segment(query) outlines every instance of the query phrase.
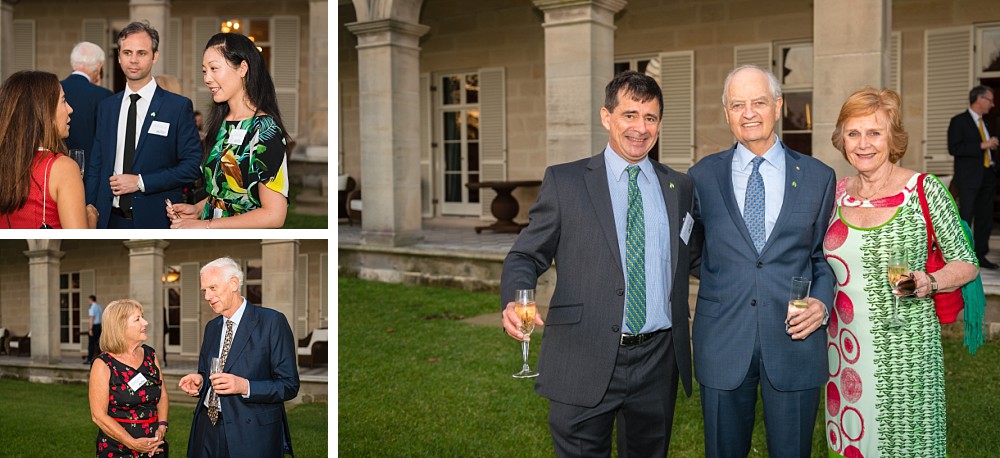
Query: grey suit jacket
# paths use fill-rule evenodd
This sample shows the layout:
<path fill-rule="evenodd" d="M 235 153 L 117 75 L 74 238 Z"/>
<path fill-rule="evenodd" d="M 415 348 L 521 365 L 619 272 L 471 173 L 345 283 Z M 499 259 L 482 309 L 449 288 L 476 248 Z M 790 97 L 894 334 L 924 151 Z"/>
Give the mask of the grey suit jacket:
<path fill-rule="evenodd" d="M 798 276 L 813 279 L 811 296 L 817 298 L 832 310 L 835 278 L 825 258 L 822 245 L 833 207 L 835 194 L 835 173 L 820 161 L 785 148 L 786 172 L 784 198 L 780 214 L 761 254 L 757 254 L 735 198 L 731 175 L 734 148 L 706 157 L 689 170 L 696 187 L 694 264 L 692 270 L 701 279 L 693 327 L 693 345 L 696 377 L 699 383 L 715 389 L 731 390 L 739 386 L 747 372 L 754 349 L 755 339 L 759 336 L 763 362 L 770 381 L 775 388 L 784 391 L 820 387 L 827 379 L 826 333 L 822 327 L 802 341 L 793 341 L 784 328 L 791 277 Z"/>
<path fill-rule="evenodd" d="M 625 283 L 603 153 L 579 161 L 548 167 L 537 200 L 529 211 L 529 224 L 520 234 L 506 258 L 501 279 L 501 309 L 512 299 L 515 289 L 534 288 L 538 278 L 555 261 L 558 268 L 558 278 L 547 316 L 538 367 L 536 390 L 541 396 L 563 403 L 587 407 L 596 406 L 603 397 L 610 382 L 619 346 L 625 298 Z M 691 394 L 691 362 L 689 336 L 689 306 L 688 302 L 690 251 L 679 236 L 684 217 L 693 209 L 693 186 L 689 177 L 653 161 L 663 195 L 669 219 L 671 254 L 670 278 L 648 281 L 672 281 L 670 301 L 678 372 L 686 393 Z"/>

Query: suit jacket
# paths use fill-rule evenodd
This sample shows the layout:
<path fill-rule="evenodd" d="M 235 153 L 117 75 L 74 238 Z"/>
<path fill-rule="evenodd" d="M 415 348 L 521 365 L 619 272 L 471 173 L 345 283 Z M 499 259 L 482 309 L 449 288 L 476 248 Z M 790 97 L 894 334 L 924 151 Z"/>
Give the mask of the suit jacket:
<path fill-rule="evenodd" d="M 249 379 L 250 397 L 245 399 L 240 395 L 219 395 L 223 420 L 221 425 L 226 436 L 231 456 L 274 457 L 292 453 L 291 441 L 284 403 L 297 395 L 299 388 L 299 378 L 296 365 L 295 341 L 285 316 L 271 309 L 255 306 L 247 301 L 244 313 L 233 339 L 223 372 Z M 204 380 L 195 411 L 189 441 L 187 456 L 194 456 L 195 433 L 209 388 L 209 367 L 211 358 L 219 355 L 225 317 L 218 316 L 207 323 L 199 356 L 198 369 Z"/>
<path fill-rule="evenodd" d="M 84 76 L 77 74 L 71 74 L 61 82 L 67 101 L 73 110 L 71 117 L 69 137 L 65 141 L 68 149 L 81 149 L 85 151 L 86 160 L 85 165 L 90 168 L 90 153 L 93 146 L 96 127 L 97 108 L 99 103 L 112 95 L 112 91 L 92 83 Z"/>
<path fill-rule="evenodd" d="M 164 200 L 168 198 L 177 203 L 183 202 L 183 188 L 200 177 L 199 165 L 201 158 L 200 140 L 194 121 L 192 103 L 189 99 L 166 91 L 157 87 L 151 100 L 150 105 L 142 124 L 135 152 L 131 174 L 142 174 L 145 192 L 139 191 L 133 194 L 134 223 L 136 228 L 168 228 L 170 223 L 166 213 Z M 107 228 L 113 199 L 109 178 L 114 174 L 115 154 L 118 137 L 118 121 L 124 92 L 120 92 L 100 102 L 98 109 L 96 134 L 85 179 L 87 203 L 95 206 L 99 212 L 98 228 Z M 153 121 L 169 124 L 167 135 L 157 135 L 149 132 Z"/>
<path fill-rule="evenodd" d="M 513 299 L 514 289 L 535 288 L 538 277 L 555 261 L 558 268 L 558 279 L 549 307 L 538 365 L 537 392 L 542 396 L 562 403 L 587 407 L 597 406 L 604 395 L 610 382 L 618 353 L 625 300 L 624 267 L 621 260 L 604 156 L 599 154 L 589 158 L 550 167 L 546 171 L 537 201 L 529 212 L 529 224 L 518 237 L 505 260 L 501 281 L 501 308 Z M 689 336 L 689 251 L 678 235 L 685 216 L 692 210 L 693 188 L 690 177 L 652 161 L 661 188 L 669 219 L 671 257 L 670 278 L 652 279 L 648 281 L 672 281 L 670 298 L 673 342 L 676 350 L 678 371 L 686 393 L 691 394 L 691 362 Z"/>
<path fill-rule="evenodd" d="M 823 302 L 832 311 L 835 278 L 825 258 L 822 247 L 835 199 L 835 173 L 820 161 L 785 148 L 786 172 L 783 203 L 777 221 L 760 255 L 756 252 L 735 197 L 731 177 L 734 149 L 707 156 L 689 170 L 696 186 L 694 260 L 693 271 L 700 279 L 693 329 L 695 375 L 701 384 L 720 390 L 733 390 L 744 380 L 754 351 L 755 339 L 759 336 L 762 359 L 772 386 L 782 391 L 797 390 L 819 387 L 827 381 L 826 333 L 820 329 L 801 341 L 791 339 L 783 326 L 787 313 L 791 277 L 800 276 L 812 279 L 811 296 Z"/>
<path fill-rule="evenodd" d="M 983 151 L 980 147 L 982 140 L 978 126 L 967 109 L 953 117 L 950 121 L 947 133 L 948 151 L 954 158 L 954 183 L 959 186 L 978 188 L 982 182 L 983 156 Z M 984 118 L 984 125 L 991 135 L 996 135 L 997 133 Z M 993 159 L 995 164 L 997 159 L 993 150 Z"/>

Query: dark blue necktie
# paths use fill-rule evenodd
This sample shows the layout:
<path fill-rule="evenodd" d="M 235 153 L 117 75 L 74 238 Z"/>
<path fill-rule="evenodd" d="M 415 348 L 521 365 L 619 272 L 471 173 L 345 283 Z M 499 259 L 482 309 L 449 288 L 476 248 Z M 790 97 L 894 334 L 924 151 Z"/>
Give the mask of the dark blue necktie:
<path fill-rule="evenodd" d="M 744 212 L 743 216 L 748 230 L 758 254 L 762 251 L 766 241 L 765 222 L 765 190 L 762 176 L 758 170 L 765 158 L 759 156 L 752 160 L 753 169 L 748 179 L 744 205 Z"/>

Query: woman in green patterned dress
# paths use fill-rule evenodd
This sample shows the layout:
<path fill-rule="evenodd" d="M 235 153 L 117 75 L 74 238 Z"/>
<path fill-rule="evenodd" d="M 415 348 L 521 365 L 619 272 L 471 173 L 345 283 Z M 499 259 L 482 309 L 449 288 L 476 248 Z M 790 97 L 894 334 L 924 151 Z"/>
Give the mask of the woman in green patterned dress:
<path fill-rule="evenodd" d="M 835 309 L 828 326 L 828 355 L 830 380 L 826 388 L 826 437 L 831 456 L 875 458 L 903 456 L 944 457 L 946 452 L 946 421 L 943 361 L 940 330 L 932 297 L 935 293 L 955 290 L 977 277 L 976 258 L 961 227 L 958 213 L 949 192 L 933 174 L 922 178 L 931 216 L 947 265 L 931 275 L 924 271 L 927 258 L 927 228 L 916 189 L 921 174 L 895 165 L 906 152 L 907 136 L 901 121 L 899 96 L 893 90 L 866 88 L 852 94 L 842 108 L 831 140 L 858 173 L 838 181 L 836 207 L 824 243 L 825 255 L 837 278 Z M 898 315 L 906 323 L 900 328 L 889 325 L 895 290 L 888 281 L 888 259 L 891 249 L 904 248 L 908 251 L 909 273 L 916 285 L 916 296 L 899 301 Z"/>
<path fill-rule="evenodd" d="M 208 115 L 206 140 L 212 147 L 202 167 L 208 197 L 193 205 L 178 203 L 166 206 L 171 220 L 171 228 L 277 228 L 282 226 L 286 215 L 288 190 L 285 130 L 281 119 L 274 87 L 262 57 L 253 42 L 242 34 L 218 33 L 208 41 L 203 58 L 204 82 L 211 91 L 214 104 Z"/>

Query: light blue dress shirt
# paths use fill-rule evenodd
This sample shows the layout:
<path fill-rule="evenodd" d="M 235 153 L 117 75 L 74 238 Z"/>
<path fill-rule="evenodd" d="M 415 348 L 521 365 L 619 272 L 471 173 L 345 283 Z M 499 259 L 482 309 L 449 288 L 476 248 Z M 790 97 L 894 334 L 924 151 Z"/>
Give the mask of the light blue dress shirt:
<path fill-rule="evenodd" d="M 783 145 L 780 140 L 776 139 L 775 143 L 763 156 L 765 160 L 759 167 L 759 171 L 763 179 L 765 190 L 765 238 L 769 238 L 777 220 L 783 203 L 786 159 Z M 748 180 L 753 168 L 751 161 L 757 156 L 738 142 L 732 164 L 732 182 L 735 196 L 741 215 L 744 211 L 746 189 Z"/>
<path fill-rule="evenodd" d="M 641 330 L 628 330 L 633 334 L 646 333 L 670 328 L 672 325 L 669 313 L 670 307 L 669 301 L 672 279 L 669 273 L 670 259 L 669 221 L 660 185 L 651 162 L 646 157 L 638 165 L 641 171 L 637 179 L 638 186 L 642 195 L 646 238 L 645 254 L 647 313 L 646 322 Z M 628 174 L 625 168 L 630 164 L 612 150 L 609 144 L 604 150 L 604 154 L 608 183 L 613 207 L 617 238 L 623 271 L 626 264 L 625 245 L 628 204 Z M 623 313 L 622 328 L 623 332 L 628 329 L 626 319 Z M 627 275 L 624 275 L 627 289 L 629 288 Z"/>

